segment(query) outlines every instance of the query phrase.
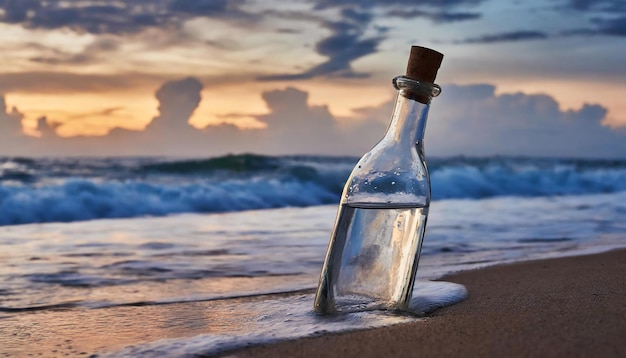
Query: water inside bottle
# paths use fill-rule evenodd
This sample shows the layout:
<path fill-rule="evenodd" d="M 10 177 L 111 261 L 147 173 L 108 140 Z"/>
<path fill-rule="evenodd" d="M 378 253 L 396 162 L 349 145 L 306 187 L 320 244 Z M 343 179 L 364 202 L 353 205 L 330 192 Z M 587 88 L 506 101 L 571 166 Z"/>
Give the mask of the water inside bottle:
<path fill-rule="evenodd" d="M 413 287 L 413 280 L 417 267 L 429 206 L 400 206 L 396 204 L 392 206 L 350 203 L 341 206 L 335 230 L 331 240 L 338 253 L 333 255 L 326 274 L 334 276 L 329 282 L 333 282 L 332 293 L 337 311 L 349 311 L 373 309 L 390 309 L 407 310 Z"/>

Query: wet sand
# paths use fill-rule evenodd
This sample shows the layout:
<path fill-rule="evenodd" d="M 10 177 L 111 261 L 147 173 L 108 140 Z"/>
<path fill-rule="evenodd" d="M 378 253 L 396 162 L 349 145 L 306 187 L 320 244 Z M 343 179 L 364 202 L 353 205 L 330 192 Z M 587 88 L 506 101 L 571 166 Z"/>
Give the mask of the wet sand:
<path fill-rule="evenodd" d="M 601 254 L 537 261 L 492 267 L 448 276 L 444 280 L 463 284 L 468 288 L 469 298 L 464 302 L 439 310 L 423 321 L 377 329 L 310 338 L 253 348 L 231 353 L 230 356 L 245 357 L 514 357 L 626 357 L 626 249 Z"/>

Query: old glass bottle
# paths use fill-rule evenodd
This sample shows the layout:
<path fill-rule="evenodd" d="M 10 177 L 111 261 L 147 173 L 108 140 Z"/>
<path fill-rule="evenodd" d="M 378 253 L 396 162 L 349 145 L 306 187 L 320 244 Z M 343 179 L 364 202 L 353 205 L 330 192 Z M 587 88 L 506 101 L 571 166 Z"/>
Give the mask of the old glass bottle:
<path fill-rule="evenodd" d="M 430 180 L 425 161 L 423 140 L 430 101 L 440 93 L 440 88 L 433 83 L 443 55 L 430 49 L 414 46 L 411 50 L 406 76 L 400 76 L 393 79 L 393 83 L 398 92 L 390 124 L 384 137 L 367 153 L 359 161 L 345 184 L 335 225 L 322 271 L 314 305 L 316 311 L 322 313 L 346 312 L 375 309 L 408 311 L 424 233 L 431 196 Z"/>

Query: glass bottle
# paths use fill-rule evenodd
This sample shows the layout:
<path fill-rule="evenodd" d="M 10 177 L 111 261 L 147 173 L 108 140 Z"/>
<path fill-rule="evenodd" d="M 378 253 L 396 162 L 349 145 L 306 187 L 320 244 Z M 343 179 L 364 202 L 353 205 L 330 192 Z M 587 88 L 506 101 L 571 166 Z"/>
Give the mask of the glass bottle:
<path fill-rule="evenodd" d="M 420 254 L 431 196 L 430 180 L 425 161 L 423 141 L 430 101 L 440 93 L 440 87 L 433 83 L 443 55 L 435 51 L 413 45 L 406 76 L 399 76 L 393 79 L 393 84 L 398 93 L 390 124 L 383 138 L 359 160 L 345 184 L 333 232 L 331 237 L 314 304 L 315 311 L 322 313 L 347 312 L 376 309 L 410 311 L 409 305 Z"/>

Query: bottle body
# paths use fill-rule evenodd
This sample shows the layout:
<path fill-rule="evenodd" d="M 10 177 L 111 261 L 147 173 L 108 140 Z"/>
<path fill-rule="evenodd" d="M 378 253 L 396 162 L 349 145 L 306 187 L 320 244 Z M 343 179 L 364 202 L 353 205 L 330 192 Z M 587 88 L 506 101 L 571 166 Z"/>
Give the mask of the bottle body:
<path fill-rule="evenodd" d="M 316 301 L 316 310 L 323 313 L 360 311 L 373 309 L 408 310 L 425 226 L 428 207 L 355 207 L 344 203 L 339 210 L 336 227 L 331 238 L 332 248 L 323 272 Z"/>
<path fill-rule="evenodd" d="M 383 139 L 359 160 L 345 185 L 316 296 L 314 307 L 320 313 L 348 312 L 375 309 L 408 311 L 425 230 L 430 200 L 430 181 L 424 156 L 423 139 L 429 104 L 413 100 L 394 82 L 399 91 L 391 122 Z"/>

